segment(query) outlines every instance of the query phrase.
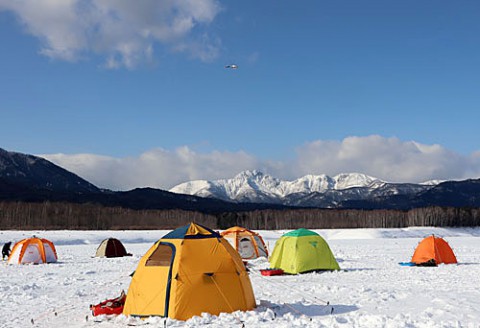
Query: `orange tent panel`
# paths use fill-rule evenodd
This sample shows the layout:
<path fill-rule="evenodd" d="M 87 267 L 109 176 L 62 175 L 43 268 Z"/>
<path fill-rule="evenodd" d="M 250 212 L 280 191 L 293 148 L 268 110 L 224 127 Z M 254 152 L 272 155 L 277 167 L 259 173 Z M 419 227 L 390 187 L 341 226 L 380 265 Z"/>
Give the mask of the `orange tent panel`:
<path fill-rule="evenodd" d="M 248 260 L 255 259 L 259 257 L 268 257 L 268 251 L 262 237 L 257 233 L 242 227 L 235 226 L 221 232 L 221 236 L 225 238 L 239 253 L 244 260 Z"/>

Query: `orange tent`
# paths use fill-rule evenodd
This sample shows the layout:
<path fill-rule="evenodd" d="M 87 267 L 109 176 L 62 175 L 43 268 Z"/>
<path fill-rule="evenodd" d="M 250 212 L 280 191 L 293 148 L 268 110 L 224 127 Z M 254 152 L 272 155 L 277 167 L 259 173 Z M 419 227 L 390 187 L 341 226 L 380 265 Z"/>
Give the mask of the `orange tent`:
<path fill-rule="evenodd" d="M 257 233 L 242 227 L 235 226 L 221 232 L 221 236 L 225 238 L 239 253 L 244 260 L 248 260 L 255 259 L 259 257 L 268 257 L 268 251 L 264 242 L 261 236 Z"/>
<path fill-rule="evenodd" d="M 423 239 L 418 245 L 412 257 L 411 262 L 418 265 L 430 263 L 434 265 L 437 265 L 442 263 L 447 264 L 457 263 L 457 260 L 453 251 L 449 245 L 445 240 L 440 237 L 436 237 L 433 235 Z"/>
<path fill-rule="evenodd" d="M 24 264 L 31 263 L 36 264 L 57 262 L 57 257 L 56 250 L 54 245 L 51 241 L 41 238 L 33 237 L 31 238 L 23 239 L 15 244 L 10 255 L 8 259 L 8 264 Z"/>

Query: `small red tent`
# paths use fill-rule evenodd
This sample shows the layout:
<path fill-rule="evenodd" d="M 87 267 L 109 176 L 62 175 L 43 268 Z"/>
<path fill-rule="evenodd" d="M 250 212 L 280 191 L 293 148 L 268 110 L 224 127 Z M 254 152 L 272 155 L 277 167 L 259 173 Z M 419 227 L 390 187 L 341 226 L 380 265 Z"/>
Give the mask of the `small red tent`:
<path fill-rule="evenodd" d="M 437 265 L 442 263 L 446 264 L 450 264 L 457 263 L 456 257 L 448 243 L 443 239 L 439 237 L 433 235 L 423 239 L 418 245 L 412 257 L 411 262 L 419 265 L 423 265 L 429 263 L 433 265 Z"/>

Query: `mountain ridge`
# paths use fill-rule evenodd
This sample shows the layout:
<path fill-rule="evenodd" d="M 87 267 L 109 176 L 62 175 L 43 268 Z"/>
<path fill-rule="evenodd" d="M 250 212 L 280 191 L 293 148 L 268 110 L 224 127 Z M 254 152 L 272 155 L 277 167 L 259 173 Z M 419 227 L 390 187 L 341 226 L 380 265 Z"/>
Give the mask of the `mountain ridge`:
<path fill-rule="evenodd" d="M 480 207 L 480 179 L 471 179 L 460 181 L 446 181 L 438 184 L 434 182 L 421 184 L 391 183 L 363 174 L 341 174 L 332 178 L 325 175 L 308 175 L 293 181 L 285 182 L 257 171 L 246 171 L 237 175 L 237 179 L 225 187 L 221 183 L 204 180 L 191 184 L 184 184 L 192 192 L 197 191 L 198 195 L 181 194 L 154 188 L 138 188 L 127 191 L 114 191 L 99 188 L 78 176 L 42 158 L 31 155 L 7 151 L 0 148 L 0 201 L 33 202 L 62 202 L 99 204 L 104 206 L 129 208 L 137 210 L 150 209 L 168 210 L 173 209 L 211 213 L 237 212 L 268 209 L 295 209 L 316 208 L 373 210 L 382 209 L 408 210 L 414 208 L 435 206 L 466 207 Z M 235 201 L 230 199 L 229 195 L 236 195 Z"/>
<path fill-rule="evenodd" d="M 341 173 L 331 177 L 327 175 L 307 175 L 291 181 L 278 179 L 256 170 L 241 172 L 231 179 L 207 180 L 197 180 L 186 182 L 175 186 L 168 191 L 180 194 L 185 194 L 215 198 L 236 202 L 247 202 L 259 203 L 264 202 L 296 206 L 333 207 L 344 201 L 365 199 L 369 197 L 376 197 L 403 194 L 411 194 L 430 189 L 436 185 L 433 181 L 420 184 L 406 183 L 390 183 L 362 173 Z"/>

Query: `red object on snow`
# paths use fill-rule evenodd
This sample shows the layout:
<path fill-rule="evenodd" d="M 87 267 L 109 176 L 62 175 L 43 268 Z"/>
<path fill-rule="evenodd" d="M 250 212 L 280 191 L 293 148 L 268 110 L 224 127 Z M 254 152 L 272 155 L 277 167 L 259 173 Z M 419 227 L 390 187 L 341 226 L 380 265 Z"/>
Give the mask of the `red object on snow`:
<path fill-rule="evenodd" d="M 284 271 L 281 269 L 264 269 L 260 271 L 263 276 L 270 276 L 279 275 L 283 275 Z"/>
<path fill-rule="evenodd" d="M 126 298 L 126 295 L 122 289 L 121 295 L 116 298 L 106 300 L 96 305 L 89 305 L 92 312 L 93 316 L 104 315 L 117 315 L 122 314 Z"/>

